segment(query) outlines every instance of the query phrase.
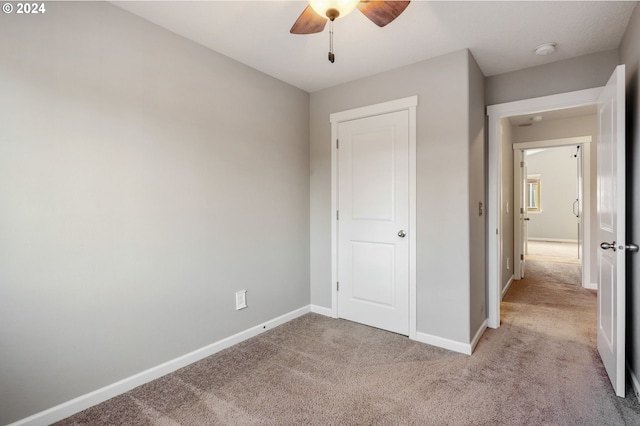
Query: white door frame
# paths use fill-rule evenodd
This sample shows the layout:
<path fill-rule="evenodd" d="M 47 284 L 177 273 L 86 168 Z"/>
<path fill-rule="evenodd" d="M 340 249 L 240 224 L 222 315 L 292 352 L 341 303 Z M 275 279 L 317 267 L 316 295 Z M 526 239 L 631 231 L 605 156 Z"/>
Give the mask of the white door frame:
<path fill-rule="evenodd" d="M 564 146 L 574 146 L 578 145 L 582 146 L 582 157 L 583 165 L 587 165 L 583 169 L 583 192 L 581 195 L 583 202 L 583 214 L 582 218 L 583 234 L 584 235 L 582 243 L 586 250 L 583 250 L 582 265 L 582 287 L 595 289 L 591 281 L 590 273 L 591 259 L 591 250 L 589 250 L 591 242 L 591 223 L 592 213 L 590 208 L 591 204 L 591 170 L 590 166 L 591 158 L 591 148 L 592 136 L 576 137 L 517 143 L 513 144 L 514 153 L 517 151 L 523 151 L 528 149 L 557 147 Z M 518 247 L 522 237 L 519 227 L 519 213 L 514 196 L 514 247 Z M 522 274 L 514 259 L 514 279 L 520 279 Z M 516 186 L 518 179 L 514 170 L 514 191 L 516 191 Z M 514 251 L 514 258 L 517 256 Z M 514 168 L 516 164 L 514 159 Z"/>
<path fill-rule="evenodd" d="M 401 99 L 330 114 L 331 131 L 331 231 L 332 309 L 333 318 L 338 318 L 338 297 L 337 293 L 338 271 L 338 221 L 337 217 L 338 203 L 338 151 L 337 140 L 339 123 L 352 120 L 404 110 L 409 111 L 409 228 L 407 234 L 409 241 L 409 338 L 415 340 L 416 336 L 416 231 L 416 121 L 417 95 Z"/>
<path fill-rule="evenodd" d="M 488 237 L 487 241 L 488 307 L 488 326 L 497 329 L 500 325 L 500 312 L 501 290 L 500 276 L 502 256 L 500 242 L 502 237 L 501 222 L 501 191 L 502 179 L 501 166 L 502 160 L 500 126 L 500 119 L 512 116 L 528 114 L 596 104 L 603 87 L 578 91 L 493 105 L 486 107 L 489 119 L 488 176 Z"/>

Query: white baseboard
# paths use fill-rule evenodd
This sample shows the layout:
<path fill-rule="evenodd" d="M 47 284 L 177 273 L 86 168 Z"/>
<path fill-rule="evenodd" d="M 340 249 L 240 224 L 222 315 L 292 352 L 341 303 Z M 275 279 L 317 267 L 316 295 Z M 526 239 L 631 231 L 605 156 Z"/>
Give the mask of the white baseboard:
<path fill-rule="evenodd" d="M 485 319 L 477 331 L 474 337 L 471 342 L 471 354 L 474 351 L 480 339 L 484 333 L 487 328 L 488 320 L 489 319 Z"/>
<path fill-rule="evenodd" d="M 221 340 L 169 361 L 136 374 L 112 384 L 73 399 L 13 423 L 7 426 L 45 426 L 63 419 L 128 391 L 216 353 L 296 318 L 310 312 L 310 306 L 308 305 Z"/>
<path fill-rule="evenodd" d="M 311 306 L 310 304 L 310 311 L 314 313 L 315 313 L 329 317 L 334 318 L 333 311 L 331 308 L 328 308 L 312 304 Z"/>
<path fill-rule="evenodd" d="M 440 337 L 421 332 L 417 332 L 415 340 L 424 343 L 467 355 L 471 355 L 472 351 L 472 345 L 469 343 L 464 343 Z"/>
<path fill-rule="evenodd" d="M 628 372 L 631 379 L 632 385 L 636 398 L 640 401 L 640 382 L 638 378 L 627 362 L 626 367 Z"/>
<path fill-rule="evenodd" d="M 584 288 L 592 290 L 597 290 L 598 288 L 598 287 L 597 283 L 591 283 L 584 287 Z"/>
<path fill-rule="evenodd" d="M 545 238 L 529 237 L 528 240 L 533 241 L 541 241 L 567 243 L 578 243 L 578 240 L 572 239 L 563 239 L 549 238 Z"/>
<path fill-rule="evenodd" d="M 512 274 L 511 276 L 507 283 L 503 289 L 501 295 L 501 300 L 503 299 L 508 290 L 512 284 L 514 280 L 514 276 Z"/>

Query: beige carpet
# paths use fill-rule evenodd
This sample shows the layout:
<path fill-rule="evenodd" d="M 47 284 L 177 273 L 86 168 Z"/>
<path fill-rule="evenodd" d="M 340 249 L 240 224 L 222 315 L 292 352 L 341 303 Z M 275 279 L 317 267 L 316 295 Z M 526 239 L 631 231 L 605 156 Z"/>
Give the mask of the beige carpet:
<path fill-rule="evenodd" d="M 528 240 L 527 244 L 528 254 L 535 255 L 540 255 L 578 259 L 578 246 L 577 242 L 560 242 L 536 240 Z"/>
<path fill-rule="evenodd" d="M 580 265 L 573 263 L 555 262 L 527 259 L 525 266 L 525 278 L 529 278 L 533 279 L 537 282 L 552 283 L 568 284 L 577 286 L 581 286 L 581 269 Z"/>
<path fill-rule="evenodd" d="M 469 357 L 412 341 L 405 337 L 346 321 L 309 314 L 194 364 L 64 420 L 61 425 L 495 425 L 640 425 L 640 406 L 629 390 L 626 399 L 616 398 L 595 349 L 595 293 L 573 285 L 537 280 L 530 276 L 513 284 L 502 304 L 502 326 L 497 330 L 487 330 L 473 355 Z"/>
<path fill-rule="evenodd" d="M 527 252 L 526 259 L 564 263 L 579 264 L 578 253 L 578 243 L 556 242 L 530 240 L 527 243 Z"/>

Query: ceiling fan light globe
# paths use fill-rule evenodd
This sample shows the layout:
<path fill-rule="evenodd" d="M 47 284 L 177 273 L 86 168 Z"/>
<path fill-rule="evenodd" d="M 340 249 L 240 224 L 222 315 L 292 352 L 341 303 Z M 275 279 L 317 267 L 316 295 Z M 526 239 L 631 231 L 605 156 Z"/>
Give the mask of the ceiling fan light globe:
<path fill-rule="evenodd" d="M 354 10 L 359 2 L 359 0 L 309 0 L 309 3 L 313 10 L 319 15 L 323 17 L 327 17 L 327 11 L 333 9 L 337 10 L 339 14 L 337 18 L 340 18 L 345 16 Z"/>

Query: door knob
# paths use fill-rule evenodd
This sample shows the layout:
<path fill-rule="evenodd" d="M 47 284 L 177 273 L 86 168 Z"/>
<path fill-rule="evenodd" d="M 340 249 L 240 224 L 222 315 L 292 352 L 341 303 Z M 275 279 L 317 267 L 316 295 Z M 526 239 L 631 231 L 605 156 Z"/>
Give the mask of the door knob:
<path fill-rule="evenodd" d="M 400 230 L 397 235 L 402 238 L 404 238 L 406 236 L 406 232 L 404 230 Z"/>
<path fill-rule="evenodd" d="M 528 217 L 524 218 L 523 219 L 523 220 L 528 221 L 530 221 L 530 218 Z"/>
<path fill-rule="evenodd" d="M 638 245 L 630 243 L 623 246 L 619 246 L 618 249 L 623 250 L 625 250 L 629 252 L 638 252 L 639 248 Z"/>
<path fill-rule="evenodd" d="M 615 241 L 611 243 L 602 242 L 600 245 L 601 248 L 605 250 L 610 249 L 611 249 L 614 251 L 616 251 L 615 242 Z"/>

